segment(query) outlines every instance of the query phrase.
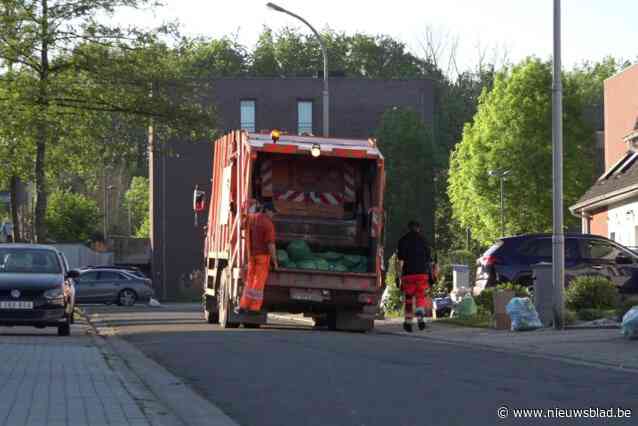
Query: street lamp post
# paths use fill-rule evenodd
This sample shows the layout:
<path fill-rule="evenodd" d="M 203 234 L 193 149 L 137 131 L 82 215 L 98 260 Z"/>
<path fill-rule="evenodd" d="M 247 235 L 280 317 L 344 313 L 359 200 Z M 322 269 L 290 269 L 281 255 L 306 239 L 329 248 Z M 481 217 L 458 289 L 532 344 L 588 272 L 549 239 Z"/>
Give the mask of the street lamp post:
<path fill-rule="evenodd" d="M 564 322 L 564 250 L 563 209 L 563 138 L 562 105 L 561 56 L 561 0 L 554 0 L 554 11 L 553 15 L 554 27 L 553 54 L 552 118 L 553 188 L 553 237 L 552 270 L 554 289 L 554 304 L 553 308 L 554 318 L 554 325 L 555 329 L 562 329 Z"/>
<path fill-rule="evenodd" d="M 501 237 L 505 237 L 505 232 L 504 209 L 504 181 L 506 177 L 512 171 L 508 170 L 502 171 L 500 172 L 491 170 L 493 171 L 489 171 L 489 176 L 496 177 L 500 179 L 500 204 L 501 226 Z"/>
<path fill-rule="evenodd" d="M 104 222 L 104 238 L 106 244 L 109 224 L 109 214 L 108 197 L 108 193 L 115 188 L 114 187 L 113 185 L 105 185 L 104 190 L 104 211 L 105 215 Z"/>
<path fill-rule="evenodd" d="M 287 14 L 299 20 L 309 27 L 318 39 L 322 51 L 323 59 L 323 137 L 329 137 L 329 97 L 328 74 L 328 59 L 327 50 L 323 39 L 317 30 L 303 18 L 298 15 L 283 8 L 271 2 L 270 2 L 265 5 L 275 11 Z"/>

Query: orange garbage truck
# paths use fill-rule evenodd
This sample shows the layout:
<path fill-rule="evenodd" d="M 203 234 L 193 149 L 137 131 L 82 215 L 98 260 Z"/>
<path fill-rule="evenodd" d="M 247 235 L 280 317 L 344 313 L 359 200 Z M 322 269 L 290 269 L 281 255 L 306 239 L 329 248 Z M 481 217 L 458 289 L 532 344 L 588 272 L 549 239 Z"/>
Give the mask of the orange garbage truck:
<path fill-rule="evenodd" d="M 204 248 L 205 270 L 203 301 L 204 316 L 209 323 L 219 323 L 223 328 L 256 327 L 266 322 L 268 312 L 300 314 L 314 319 L 315 323 L 335 330 L 366 331 L 373 329 L 383 287 L 384 264 L 383 233 L 384 159 L 374 139 L 362 140 L 283 135 L 276 132 L 261 134 L 233 131 L 215 141 L 210 196 L 196 188 L 194 196 L 195 215 L 208 213 Z M 248 217 L 255 205 L 272 204 L 275 211 L 272 221 L 275 227 L 278 268 L 270 271 L 265 285 L 262 310 L 256 314 L 237 310 L 246 278 L 250 252 L 248 230 Z"/>

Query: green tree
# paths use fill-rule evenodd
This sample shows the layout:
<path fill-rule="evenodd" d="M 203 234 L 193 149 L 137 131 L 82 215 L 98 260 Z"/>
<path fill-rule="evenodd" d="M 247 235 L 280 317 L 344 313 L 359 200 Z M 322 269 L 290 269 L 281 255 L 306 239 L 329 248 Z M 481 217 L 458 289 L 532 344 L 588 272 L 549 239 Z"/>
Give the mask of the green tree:
<path fill-rule="evenodd" d="M 251 72 L 252 74 L 264 77 L 276 77 L 280 75 L 280 70 L 276 55 L 273 33 L 271 29 L 267 27 L 265 27 L 259 37 L 251 56 Z"/>
<path fill-rule="evenodd" d="M 243 46 L 235 41 L 225 37 L 220 39 L 214 39 L 208 40 L 200 38 L 190 40 L 185 38 L 179 47 L 180 54 L 183 65 L 183 71 L 184 77 L 216 78 L 221 77 L 236 77 L 245 74 L 247 69 L 248 54 Z"/>
<path fill-rule="evenodd" d="M 126 208 L 130 209 L 131 215 L 131 222 L 137 236 L 143 235 L 148 236 L 149 212 L 150 205 L 149 188 L 149 180 L 147 177 L 137 176 L 132 179 L 129 189 L 128 189 L 124 196 Z"/>
<path fill-rule="evenodd" d="M 46 224 L 49 231 L 49 238 L 55 241 L 87 241 L 92 234 L 96 232 L 99 218 L 99 212 L 96 202 L 81 194 L 62 191 L 56 191 L 51 194 L 47 211 Z"/>
<path fill-rule="evenodd" d="M 386 244 L 388 256 L 394 251 L 399 238 L 407 229 L 408 220 L 418 220 L 423 224 L 425 237 L 432 243 L 433 227 L 433 172 L 436 160 L 431 132 L 425 125 L 417 113 L 411 110 L 395 108 L 387 111 L 383 114 L 380 126 L 376 133 L 379 145 L 386 159 L 385 167 L 386 173 L 385 210 L 387 215 L 386 236 Z"/>
<path fill-rule="evenodd" d="M 0 102 L 13 102 L 13 108 L 28 125 L 28 133 L 23 136 L 34 141 L 33 173 L 36 187 L 35 227 L 37 240 L 46 240 L 46 217 L 48 190 L 47 172 L 56 162 L 50 161 L 51 149 L 65 139 L 73 147 L 81 149 L 81 144 L 73 145 L 74 136 L 79 130 L 95 139 L 106 120 L 94 120 L 105 115 L 137 116 L 144 128 L 151 124 L 167 137 L 178 128 L 185 135 L 194 136 L 199 132 L 209 135 L 214 122 L 213 110 L 204 106 L 205 85 L 181 81 L 178 56 L 159 39 L 160 35 L 172 33 L 170 26 L 151 33 L 134 28 L 124 28 L 107 25 L 97 19 L 121 7 L 136 8 L 154 3 L 150 0 L 104 0 L 92 2 L 81 0 L 0 0 L 0 67 L 15 65 L 23 78 L 15 80 L 5 78 L 1 80 L 12 96 L 3 97 Z"/>
<path fill-rule="evenodd" d="M 500 233 L 499 179 L 488 177 L 489 170 L 512 170 L 505 183 L 505 213 L 507 234 L 550 231 L 552 222 L 552 196 L 551 91 L 552 77 L 550 63 L 531 58 L 514 67 L 510 71 L 497 74 L 492 90 L 481 95 L 477 112 L 472 123 L 466 123 L 461 143 L 452 152 L 448 190 L 455 218 L 465 227 L 471 228 L 473 236 L 483 244 L 490 244 Z M 564 116 L 564 196 L 565 210 L 579 198 L 593 179 L 593 128 L 583 120 L 583 98 L 570 79 L 565 79 Z M 577 220 L 567 215 L 565 224 L 574 224 Z"/>

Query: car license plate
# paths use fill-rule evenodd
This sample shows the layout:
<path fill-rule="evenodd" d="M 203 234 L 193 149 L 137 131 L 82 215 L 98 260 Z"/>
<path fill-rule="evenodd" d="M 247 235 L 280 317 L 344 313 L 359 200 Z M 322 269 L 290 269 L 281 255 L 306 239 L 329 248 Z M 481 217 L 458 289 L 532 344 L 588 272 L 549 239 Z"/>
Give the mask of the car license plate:
<path fill-rule="evenodd" d="M 323 302 L 324 298 L 320 290 L 298 289 L 290 289 L 290 295 L 291 299 L 304 301 Z"/>
<path fill-rule="evenodd" d="M 0 301 L 0 309 L 11 309 L 15 310 L 26 309 L 33 309 L 33 302 L 31 301 Z"/>

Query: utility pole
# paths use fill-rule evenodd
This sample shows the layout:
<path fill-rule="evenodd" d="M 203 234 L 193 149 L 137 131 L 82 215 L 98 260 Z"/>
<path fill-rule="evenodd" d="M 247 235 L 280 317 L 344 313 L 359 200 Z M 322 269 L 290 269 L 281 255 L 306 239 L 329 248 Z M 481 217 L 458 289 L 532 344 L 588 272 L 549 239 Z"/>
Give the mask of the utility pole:
<path fill-rule="evenodd" d="M 564 325 L 564 250 L 563 209 L 563 129 L 562 116 L 561 45 L 561 0 L 554 0 L 553 78 L 552 103 L 552 133 L 553 173 L 553 236 L 552 271 L 554 290 L 554 304 L 553 308 L 554 318 L 554 327 L 561 330 Z"/>

